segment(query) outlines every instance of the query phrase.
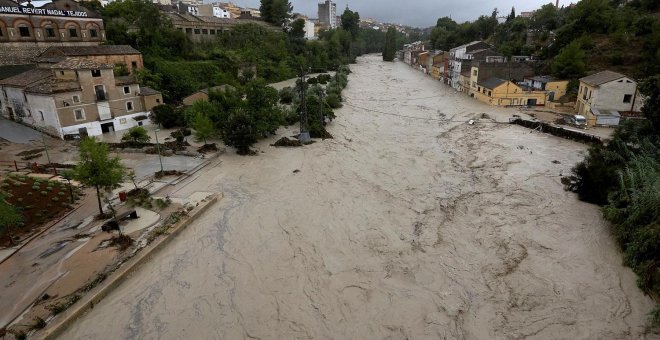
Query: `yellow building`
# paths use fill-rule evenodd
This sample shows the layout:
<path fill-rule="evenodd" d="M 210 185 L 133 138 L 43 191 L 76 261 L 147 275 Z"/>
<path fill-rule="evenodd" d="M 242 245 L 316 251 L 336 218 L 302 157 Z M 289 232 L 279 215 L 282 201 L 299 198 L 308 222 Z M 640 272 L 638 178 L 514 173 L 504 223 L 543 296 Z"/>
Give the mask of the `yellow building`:
<path fill-rule="evenodd" d="M 531 106 L 544 105 L 546 98 L 545 91 L 541 91 L 524 88 L 510 81 L 497 78 L 491 78 L 483 82 L 477 83 L 477 90 L 473 93 L 475 98 L 490 105 L 503 106 L 513 105 L 514 106 L 522 106 L 526 105 Z"/>
<path fill-rule="evenodd" d="M 550 76 L 535 76 L 533 77 L 525 77 L 524 84 L 534 89 L 547 91 L 547 101 L 556 101 L 560 98 L 566 94 L 568 84 L 568 80 L 560 80 Z"/>

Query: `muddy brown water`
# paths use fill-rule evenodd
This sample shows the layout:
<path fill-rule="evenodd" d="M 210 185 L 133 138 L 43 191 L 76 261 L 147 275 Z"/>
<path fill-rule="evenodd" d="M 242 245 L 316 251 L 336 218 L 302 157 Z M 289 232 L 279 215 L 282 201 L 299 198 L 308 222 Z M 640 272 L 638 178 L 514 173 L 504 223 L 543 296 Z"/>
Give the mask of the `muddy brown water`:
<path fill-rule="evenodd" d="M 206 168 L 191 182 L 170 194 L 184 196 L 196 191 L 221 191 L 226 196 L 154 258 L 67 330 L 63 339 L 184 339 L 622 339 L 651 337 L 645 334 L 646 314 L 654 305 L 635 285 L 634 273 L 621 265 L 621 257 L 596 206 L 583 203 L 563 190 L 559 178 L 584 156 L 585 145 L 502 123 L 515 111 L 493 108 L 461 95 L 401 63 L 382 63 L 377 56 L 366 56 L 353 65 L 345 104 L 328 130 L 336 137 L 301 148 L 273 148 L 268 144 L 295 131 L 295 127 L 257 145 L 264 152 L 247 158 L 228 153 Z"/>

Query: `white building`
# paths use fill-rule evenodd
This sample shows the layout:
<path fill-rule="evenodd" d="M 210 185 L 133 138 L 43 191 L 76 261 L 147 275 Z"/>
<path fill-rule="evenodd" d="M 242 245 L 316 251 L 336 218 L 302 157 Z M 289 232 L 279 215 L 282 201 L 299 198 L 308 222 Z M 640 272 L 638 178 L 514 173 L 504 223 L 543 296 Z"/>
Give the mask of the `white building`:
<path fill-rule="evenodd" d="M 318 37 L 316 37 L 315 28 L 315 23 L 312 21 L 307 19 L 306 21 L 305 19 L 305 26 L 304 31 L 305 29 L 305 38 L 308 40 L 314 40 Z"/>
<path fill-rule="evenodd" d="M 622 74 L 610 71 L 603 71 L 586 77 L 581 78 L 578 93 L 576 107 L 578 114 L 585 116 L 589 125 L 618 125 L 621 112 L 640 112 L 643 105 L 643 99 L 637 89 L 637 83 L 632 79 Z"/>
<path fill-rule="evenodd" d="M 202 16 L 211 16 L 219 18 L 231 18 L 231 14 L 229 10 L 217 4 L 205 4 L 197 6 L 199 15 Z"/>
<path fill-rule="evenodd" d="M 466 69 L 471 68 L 471 59 L 472 57 L 471 52 L 477 50 L 490 48 L 490 45 L 481 41 L 474 41 L 469 43 L 450 49 L 449 54 L 449 69 L 448 71 L 449 75 L 448 84 L 452 86 L 455 89 L 459 89 L 461 85 L 460 82 L 460 75 L 463 69 L 463 63 L 470 63 L 470 65 L 466 65 Z"/>

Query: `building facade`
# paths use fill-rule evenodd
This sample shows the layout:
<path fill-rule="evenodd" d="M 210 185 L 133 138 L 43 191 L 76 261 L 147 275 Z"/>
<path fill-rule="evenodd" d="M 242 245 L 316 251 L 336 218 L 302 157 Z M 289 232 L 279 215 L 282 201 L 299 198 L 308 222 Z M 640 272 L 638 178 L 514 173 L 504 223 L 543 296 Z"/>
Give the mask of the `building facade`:
<path fill-rule="evenodd" d="M 81 46 L 98 45 L 105 41 L 105 31 L 102 19 L 99 14 L 82 6 L 78 2 L 71 0 L 55 0 L 39 8 L 27 6 L 22 6 L 10 0 L 0 0 L 0 65 L 6 65 L 29 64 L 30 60 L 38 55 L 50 46 Z"/>
<path fill-rule="evenodd" d="M 476 99 L 491 105 L 500 106 L 536 106 L 545 104 L 545 91 L 537 91 L 523 88 L 511 81 L 497 78 L 491 78 L 477 84 L 477 91 L 473 93 Z"/>
<path fill-rule="evenodd" d="M 124 130 L 134 126 L 149 124 L 150 110 L 155 106 L 163 103 L 161 94 L 151 89 L 142 89 L 134 76 L 114 77 L 113 66 L 85 58 L 71 57 L 47 68 L 38 68 L 0 81 L 0 106 L 5 117 L 34 126 L 52 135 L 64 138 L 68 135 L 99 135 L 105 132 Z"/>
<path fill-rule="evenodd" d="M 471 52 L 479 50 L 489 49 L 490 45 L 481 41 L 475 41 L 450 49 L 449 54 L 449 66 L 447 83 L 457 90 L 461 90 L 460 76 L 463 69 L 470 69 L 472 59 Z"/>
<path fill-rule="evenodd" d="M 568 84 L 568 80 L 562 80 L 555 78 L 551 76 L 537 76 L 533 77 L 526 77 L 523 82 L 526 85 L 537 90 L 542 90 L 547 92 L 547 96 L 546 100 L 550 102 L 559 100 L 563 96 L 566 94 Z"/>
<path fill-rule="evenodd" d="M 526 63 L 508 61 L 506 62 L 500 62 L 499 60 L 495 62 L 489 61 L 475 61 L 471 63 L 471 70 L 469 88 L 468 94 L 473 95 L 477 90 L 478 92 L 477 84 L 492 78 L 496 78 L 510 80 L 514 82 L 522 82 L 525 78 L 534 76 L 534 69 Z"/>
<path fill-rule="evenodd" d="M 318 18 L 320 25 L 326 28 L 334 29 L 338 27 L 337 21 L 336 8 L 336 4 L 330 0 L 326 0 L 325 2 L 318 4 Z"/>
<path fill-rule="evenodd" d="M 603 71 L 580 79 L 580 85 L 578 91 L 576 106 L 577 113 L 586 117 L 588 125 L 618 125 L 618 118 L 621 112 L 640 112 L 643 104 L 643 99 L 638 92 L 637 87 L 637 83 L 632 79 L 622 74 L 610 71 Z"/>

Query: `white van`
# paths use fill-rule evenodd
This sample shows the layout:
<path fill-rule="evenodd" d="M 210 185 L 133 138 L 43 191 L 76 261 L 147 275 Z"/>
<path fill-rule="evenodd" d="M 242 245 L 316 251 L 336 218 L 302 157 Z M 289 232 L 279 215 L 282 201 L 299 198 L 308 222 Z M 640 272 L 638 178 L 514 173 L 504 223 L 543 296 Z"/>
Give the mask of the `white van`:
<path fill-rule="evenodd" d="M 563 117 L 566 124 L 578 127 L 585 128 L 586 128 L 587 124 L 587 122 L 586 118 L 582 115 L 567 115 Z"/>

